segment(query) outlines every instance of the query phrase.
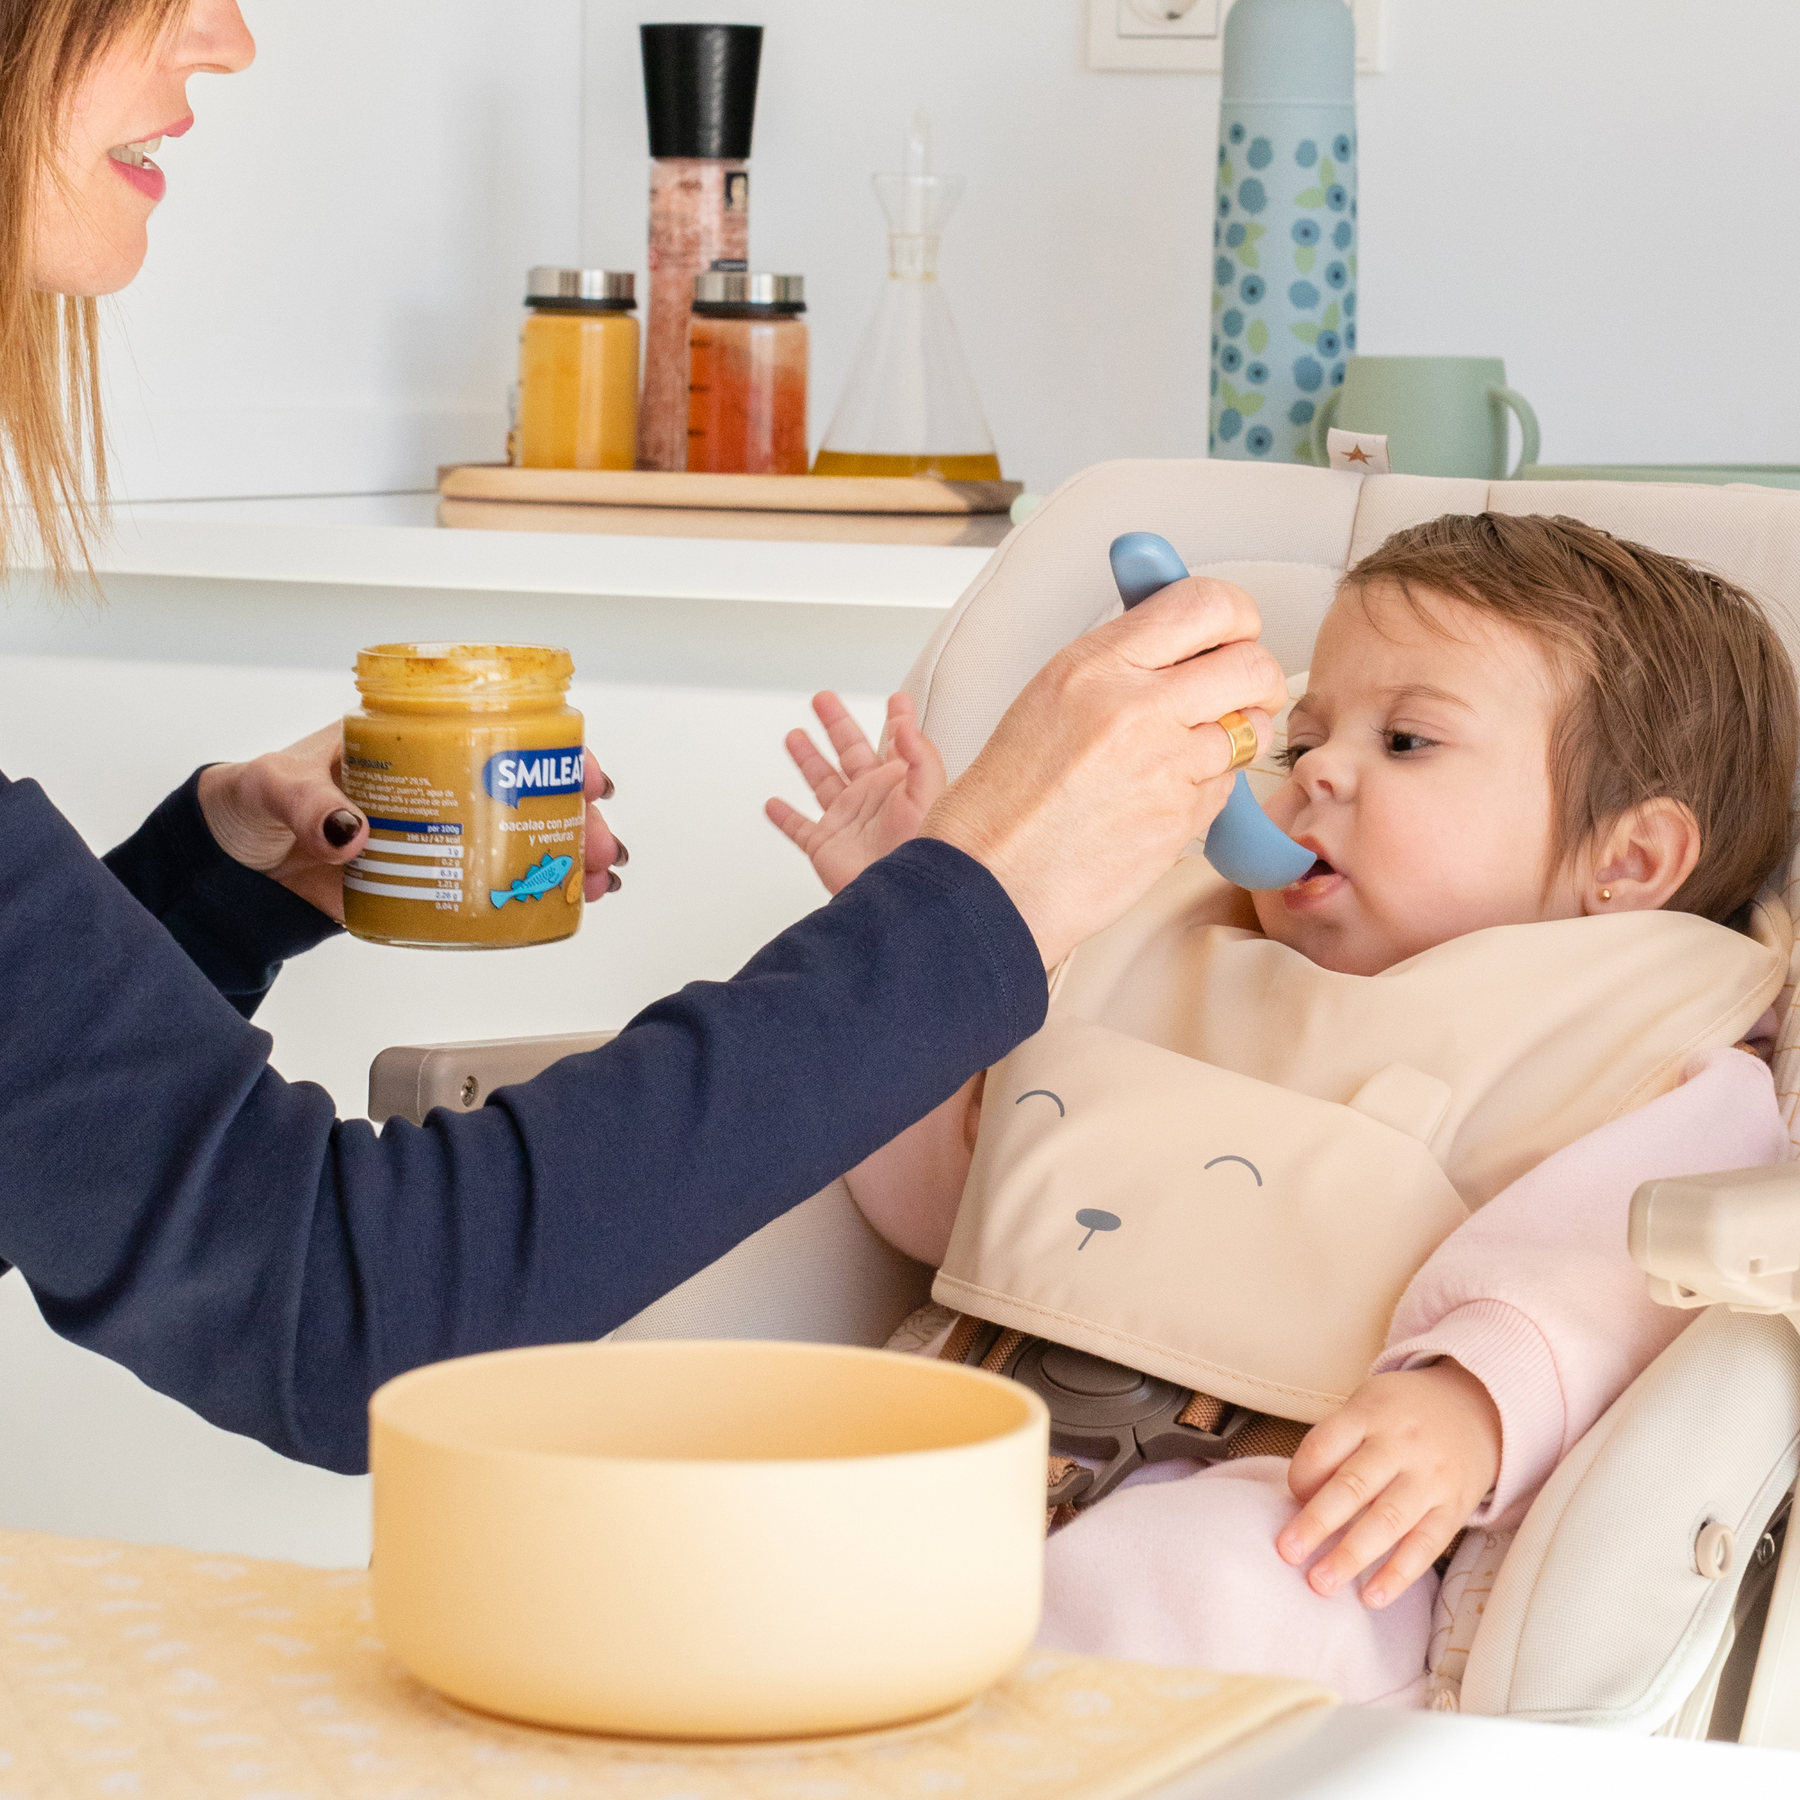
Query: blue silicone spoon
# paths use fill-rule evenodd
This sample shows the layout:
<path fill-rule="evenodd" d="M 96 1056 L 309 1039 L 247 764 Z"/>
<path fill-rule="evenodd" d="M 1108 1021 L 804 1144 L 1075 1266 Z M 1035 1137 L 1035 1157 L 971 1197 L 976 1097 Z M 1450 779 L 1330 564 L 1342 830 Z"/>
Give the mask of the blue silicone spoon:
<path fill-rule="evenodd" d="M 1269 820 L 1253 794 L 1244 771 L 1239 771 L 1226 805 L 1214 820 L 1203 845 L 1206 858 L 1229 883 L 1250 890 L 1279 889 L 1299 879 L 1315 864 L 1315 854 L 1296 843 Z M 1113 573 L 1126 611 L 1188 574 L 1173 545 L 1157 534 L 1133 531 L 1114 539 L 1109 554 Z"/>

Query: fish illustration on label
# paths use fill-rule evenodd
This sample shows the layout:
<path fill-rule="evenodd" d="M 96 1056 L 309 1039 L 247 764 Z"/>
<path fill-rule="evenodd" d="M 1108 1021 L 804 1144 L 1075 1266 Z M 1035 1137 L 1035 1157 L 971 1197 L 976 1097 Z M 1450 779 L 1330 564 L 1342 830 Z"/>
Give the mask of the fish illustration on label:
<path fill-rule="evenodd" d="M 547 853 L 540 862 L 530 868 L 508 888 L 490 891 L 489 898 L 496 909 L 503 907 L 510 899 L 539 899 L 558 888 L 569 876 L 574 866 L 574 859 L 567 855 L 552 856 Z"/>

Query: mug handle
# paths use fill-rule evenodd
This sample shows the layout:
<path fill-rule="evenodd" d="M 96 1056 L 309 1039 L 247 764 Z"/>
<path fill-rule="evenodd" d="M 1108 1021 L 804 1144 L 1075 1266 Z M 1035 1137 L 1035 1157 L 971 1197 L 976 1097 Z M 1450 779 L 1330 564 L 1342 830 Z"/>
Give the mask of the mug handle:
<path fill-rule="evenodd" d="M 1522 466 L 1538 463 L 1540 440 L 1539 425 L 1532 407 L 1522 394 L 1509 387 L 1493 383 L 1487 390 L 1489 398 L 1508 406 L 1517 417 L 1521 433 L 1521 452 L 1519 463 L 1507 478 L 1516 479 Z"/>
<path fill-rule="evenodd" d="M 1342 386 L 1334 389 L 1319 405 L 1314 417 L 1312 432 L 1312 443 L 1315 456 L 1321 466 L 1329 467 L 1329 454 L 1327 448 L 1327 435 L 1336 416 L 1343 391 Z"/>

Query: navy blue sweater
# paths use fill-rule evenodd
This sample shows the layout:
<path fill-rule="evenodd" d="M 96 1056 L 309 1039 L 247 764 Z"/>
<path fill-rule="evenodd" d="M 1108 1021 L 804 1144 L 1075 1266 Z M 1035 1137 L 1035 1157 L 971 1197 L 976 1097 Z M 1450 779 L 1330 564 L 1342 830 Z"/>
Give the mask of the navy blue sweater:
<path fill-rule="evenodd" d="M 434 1113 L 425 1124 L 341 1122 L 322 1088 L 285 1081 L 267 1065 L 271 1039 L 247 1021 L 284 959 L 335 930 L 316 910 L 217 850 L 188 783 L 101 866 L 34 782 L 0 783 L 0 1259 L 19 1267 L 53 1329 L 120 1362 L 213 1421 L 301 1460 L 352 1473 L 366 1466 L 366 1398 L 385 1379 L 424 1362 L 483 1349 L 599 1336 L 862 1159 L 1036 1029 L 1046 1012 L 1046 983 L 1033 939 L 997 881 L 972 858 L 933 840 L 906 845 L 766 947 L 730 982 L 695 983 L 642 1011 L 610 1046 L 566 1060 L 470 1114 Z"/>

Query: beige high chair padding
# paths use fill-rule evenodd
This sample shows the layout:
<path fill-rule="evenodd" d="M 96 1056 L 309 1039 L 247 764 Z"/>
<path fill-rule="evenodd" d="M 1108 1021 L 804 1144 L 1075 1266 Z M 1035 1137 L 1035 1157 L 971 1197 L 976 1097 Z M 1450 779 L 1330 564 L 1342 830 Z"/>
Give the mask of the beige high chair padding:
<path fill-rule="evenodd" d="M 1442 1703 L 1474 1712 L 1800 1748 L 1800 1553 L 1786 1549 L 1788 1500 L 1800 1471 L 1800 1332 L 1786 1320 L 1717 1306 L 1684 1331 L 1577 1445 L 1540 1494 L 1513 1543 L 1487 1542 L 1460 1578 L 1451 1653 L 1434 1660 Z M 1773 611 L 1792 657 L 1800 646 L 1800 494 L 1751 488 L 1637 484 L 1493 482 L 1200 461 L 1114 461 L 1076 475 L 1005 542 L 935 633 L 905 682 L 953 778 L 972 760 L 1019 689 L 1061 645 L 1120 611 L 1105 557 L 1114 536 L 1137 529 L 1166 536 L 1193 572 L 1234 580 L 1257 596 L 1268 644 L 1291 674 L 1307 668 L 1316 630 L 1344 570 L 1396 529 L 1450 512 L 1562 513 L 1704 565 L 1753 592 Z M 927 1295 L 931 1273 L 888 1248 L 864 1223 L 840 1180 L 626 1323 L 617 1336 L 774 1336 L 880 1344 Z M 1684 1204 L 1716 1222 L 1681 1237 L 1678 1256 L 1655 1231 L 1634 1229 L 1633 1250 L 1683 1306 L 1718 1300 L 1770 1307 L 1768 1284 L 1800 1280 L 1800 1170 L 1764 1170 L 1737 1186 L 1689 1180 Z M 370 1116 L 422 1118 L 434 1103 L 462 1109 L 590 1041 L 550 1040 L 386 1051 L 372 1072 Z M 1800 1079 L 1800 1029 L 1792 977 L 1781 993 L 1775 1075 L 1791 1130 Z M 1759 1219 L 1755 1262 L 1724 1226 L 1747 1208 Z M 1800 906 L 1800 885 L 1790 867 L 1770 889 L 1791 914 Z"/>

